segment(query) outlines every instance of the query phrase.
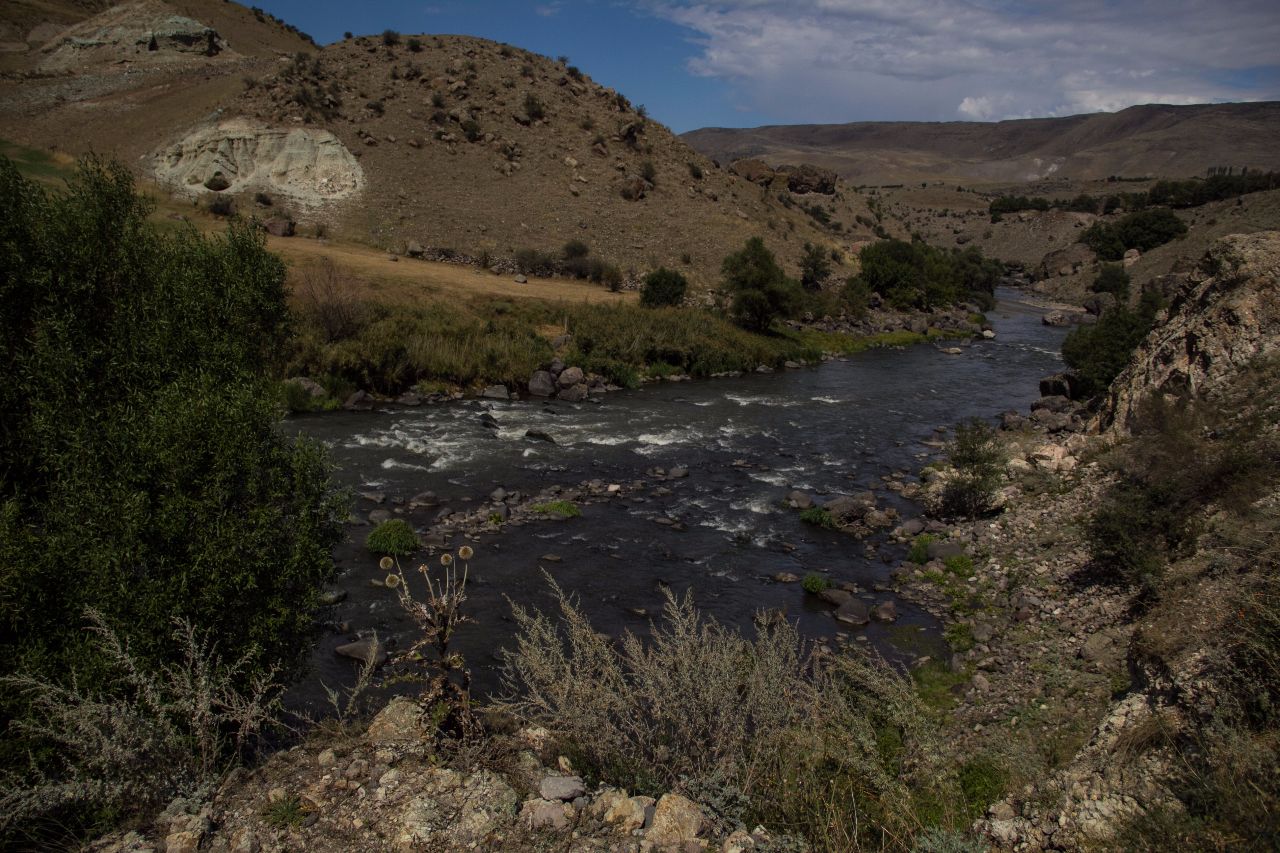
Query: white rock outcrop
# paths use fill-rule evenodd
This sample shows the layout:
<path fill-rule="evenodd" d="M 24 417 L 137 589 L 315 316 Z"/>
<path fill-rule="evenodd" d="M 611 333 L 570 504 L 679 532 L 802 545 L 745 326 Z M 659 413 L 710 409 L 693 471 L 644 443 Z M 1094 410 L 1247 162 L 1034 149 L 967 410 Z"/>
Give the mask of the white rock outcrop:
<path fill-rule="evenodd" d="M 233 119 L 193 131 L 158 154 L 154 166 L 155 178 L 178 190 L 197 194 L 206 192 L 206 183 L 220 175 L 226 192 L 261 191 L 285 196 L 302 207 L 313 207 L 355 196 L 363 189 L 365 182 L 363 171 L 358 161 L 338 138 L 328 131 L 308 128 L 277 128 L 242 119 Z"/>

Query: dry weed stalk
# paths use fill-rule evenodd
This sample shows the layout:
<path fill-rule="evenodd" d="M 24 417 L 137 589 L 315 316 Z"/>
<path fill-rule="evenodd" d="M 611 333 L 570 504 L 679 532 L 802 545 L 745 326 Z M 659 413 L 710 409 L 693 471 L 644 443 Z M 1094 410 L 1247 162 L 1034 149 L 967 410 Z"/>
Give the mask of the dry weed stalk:
<path fill-rule="evenodd" d="M 450 644 L 457 627 L 475 621 L 464 612 L 468 563 L 474 551 L 468 546 L 463 546 L 458 553 L 461 569 L 449 552 L 440 556 L 443 575 L 433 580 L 426 564 L 419 565 L 418 571 L 424 578 L 426 590 L 424 599 L 415 598 L 399 562 L 385 557 L 381 563 L 382 567 L 394 571 L 386 577 L 386 584 L 396 589 L 401 605 L 418 625 L 422 635 L 406 652 L 407 656 L 420 655 L 427 671 L 422 700 L 437 731 L 456 738 L 472 737 L 480 732 L 479 722 L 471 706 L 470 691 L 471 675 L 461 654 L 450 650 Z"/>

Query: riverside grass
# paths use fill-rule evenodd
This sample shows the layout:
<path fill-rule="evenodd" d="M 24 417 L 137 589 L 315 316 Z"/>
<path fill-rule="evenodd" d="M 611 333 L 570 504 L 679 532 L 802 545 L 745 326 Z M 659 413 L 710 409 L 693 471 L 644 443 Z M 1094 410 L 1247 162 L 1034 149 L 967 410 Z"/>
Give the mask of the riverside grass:
<path fill-rule="evenodd" d="M 711 310 L 692 308 L 646 308 L 630 304 L 576 304 L 480 299 L 472 301 L 432 301 L 412 306 L 367 302 L 360 305 L 360 322 L 338 338 L 327 331 L 326 305 L 313 299 L 296 308 L 296 325 L 287 360 L 286 375 L 320 377 L 382 393 L 396 393 L 422 383 L 443 383 L 457 387 L 475 387 L 488 384 L 524 384 L 532 373 L 557 356 L 624 387 L 638 387 L 645 379 L 680 372 L 699 378 L 728 372 L 753 370 L 762 364 L 776 369 L 788 361 L 817 361 L 825 354 L 852 354 L 879 347 L 903 346 L 965 334 L 932 330 L 925 334 L 900 331 L 866 336 L 788 329 L 762 334 L 745 331 Z M 552 342 L 563 334 L 569 341 L 557 350 Z"/>

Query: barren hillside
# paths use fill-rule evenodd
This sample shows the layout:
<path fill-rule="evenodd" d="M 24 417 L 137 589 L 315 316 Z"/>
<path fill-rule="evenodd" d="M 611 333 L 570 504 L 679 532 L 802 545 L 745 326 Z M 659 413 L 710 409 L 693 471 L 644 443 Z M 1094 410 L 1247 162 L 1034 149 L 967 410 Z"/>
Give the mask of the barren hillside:
<path fill-rule="evenodd" d="M 852 183 L 871 184 L 948 180 L 983 182 L 1033 181 L 1050 176 L 1081 179 L 1152 175 L 1183 177 L 1202 174 L 1210 166 L 1228 165 L 1280 169 L 1280 148 L 1274 143 L 1280 126 L 1280 102 L 1190 105 L 1142 105 L 1111 113 L 993 122 L 864 122 L 834 125 L 793 125 L 738 129 L 705 127 L 682 135 L 696 149 L 723 162 L 756 156 L 772 163 L 804 161 L 830 168 Z"/>
<path fill-rule="evenodd" d="M 6 137 L 29 146 L 79 154 L 90 150 L 117 156 L 170 192 L 206 203 L 216 195 L 232 196 L 240 211 L 291 216 L 310 229 L 395 252 L 499 260 L 528 249 L 556 255 L 569 240 L 586 242 L 592 256 L 635 276 L 661 264 L 680 269 L 704 287 L 716 283 L 722 258 L 752 236 L 761 235 L 794 272 L 806 241 L 831 249 L 838 275 L 848 275 L 856 248 L 871 237 L 873 215 L 859 195 L 829 184 L 816 193 L 755 184 L 722 170 L 630 104 L 625 96 L 597 84 L 576 68 L 511 46 L 460 36 L 360 37 L 317 49 L 285 25 L 230 2 L 142 0 L 79 16 L 73 25 L 20 54 L 24 67 L 0 79 L 0 116 Z M 76 16 L 71 5 L 57 18 L 60 24 Z M 271 211 L 254 206 L 271 198 Z"/>

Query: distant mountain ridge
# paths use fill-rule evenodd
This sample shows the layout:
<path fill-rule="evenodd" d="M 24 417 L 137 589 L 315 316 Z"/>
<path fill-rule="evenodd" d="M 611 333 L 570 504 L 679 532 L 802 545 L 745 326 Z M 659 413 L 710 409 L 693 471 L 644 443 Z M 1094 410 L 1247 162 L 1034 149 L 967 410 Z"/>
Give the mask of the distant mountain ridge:
<path fill-rule="evenodd" d="M 951 179 L 998 183 L 1041 180 L 1046 178 L 1099 179 L 1113 175 L 1192 177 L 1216 165 L 1280 170 L 1280 101 L 1179 106 L 1156 104 L 1131 107 L 1118 112 L 992 122 L 861 122 L 845 124 L 776 125 L 742 129 L 702 128 L 681 135 L 696 150 L 723 163 L 749 157 L 762 159 L 772 164 L 806 162 L 834 170 L 849 182 L 868 184 Z"/>

